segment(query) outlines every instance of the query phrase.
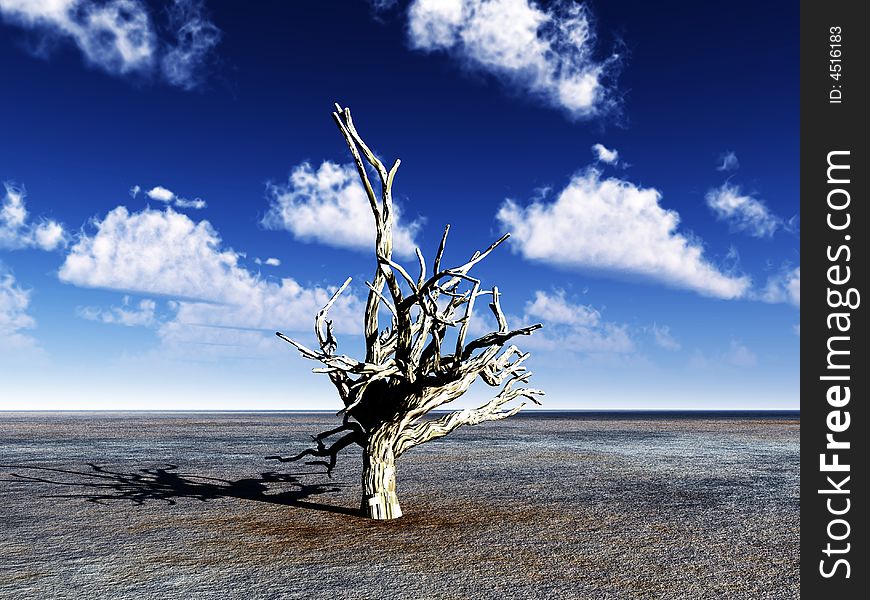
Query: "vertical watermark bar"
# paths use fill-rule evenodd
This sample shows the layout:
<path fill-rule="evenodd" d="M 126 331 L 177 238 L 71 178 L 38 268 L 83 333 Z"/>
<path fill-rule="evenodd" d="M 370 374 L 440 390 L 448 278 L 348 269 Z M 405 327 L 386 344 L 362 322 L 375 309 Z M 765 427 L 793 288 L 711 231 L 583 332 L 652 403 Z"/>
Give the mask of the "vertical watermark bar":
<path fill-rule="evenodd" d="M 801 185 L 801 275 L 803 282 L 801 330 L 801 592 L 806 598 L 865 598 L 868 588 L 867 546 L 870 542 L 866 527 L 868 476 L 868 411 L 870 370 L 867 363 L 868 336 L 862 301 L 868 266 L 865 237 L 870 236 L 870 216 L 867 209 L 870 168 L 867 123 L 870 118 L 867 76 L 870 60 L 867 41 L 870 27 L 859 15 L 862 2 L 837 0 L 801 1 L 801 123 L 800 179 Z"/>

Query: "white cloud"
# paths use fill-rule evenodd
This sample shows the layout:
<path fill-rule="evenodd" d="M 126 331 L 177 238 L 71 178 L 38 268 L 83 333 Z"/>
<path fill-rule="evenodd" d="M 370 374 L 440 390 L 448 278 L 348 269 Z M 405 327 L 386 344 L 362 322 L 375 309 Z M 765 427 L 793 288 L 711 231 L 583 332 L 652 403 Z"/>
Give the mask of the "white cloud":
<path fill-rule="evenodd" d="M 196 198 L 192 200 L 190 200 L 183 198 L 176 198 L 174 205 L 181 208 L 187 208 L 199 210 L 203 209 L 207 207 L 207 203 L 200 198 Z"/>
<path fill-rule="evenodd" d="M 742 195 L 739 187 L 726 183 L 720 187 L 709 190 L 705 196 L 707 204 L 713 211 L 717 218 L 728 223 L 734 230 L 743 231 L 754 237 L 770 237 L 783 224 L 781 219 L 770 212 L 763 202 L 749 195 Z"/>
<path fill-rule="evenodd" d="M 800 305 L 800 266 L 793 268 L 785 268 L 781 272 L 769 277 L 764 289 L 760 293 L 759 297 L 763 302 L 776 303 L 787 302 L 799 307 Z"/>
<path fill-rule="evenodd" d="M 27 217 L 27 212 L 24 201 L 25 191 L 13 187 L 8 184 L 4 184 L 5 192 L 1 210 L 0 211 L 0 221 L 4 230 L 9 231 L 15 231 L 24 228 Z"/>
<path fill-rule="evenodd" d="M 619 158 L 618 151 L 614 149 L 609 149 L 600 143 L 597 143 L 592 146 L 592 150 L 595 156 L 597 161 L 609 164 L 616 164 Z"/>
<path fill-rule="evenodd" d="M 696 350 L 689 361 L 689 366 L 694 369 L 718 369 L 724 366 L 742 368 L 752 368 L 758 366 L 758 359 L 755 353 L 739 340 L 731 339 L 728 349 L 723 352 L 717 353 L 712 356 L 706 355 L 700 351 Z"/>
<path fill-rule="evenodd" d="M 408 9 L 408 33 L 411 46 L 424 51 L 444 51 L 470 68 L 499 76 L 550 105 L 562 109 L 574 118 L 595 116 L 611 109 L 617 104 L 605 81 L 615 76 L 621 58 L 616 54 L 602 60 L 596 60 L 594 53 L 596 38 L 589 9 L 584 3 L 557 3 L 543 7 L 533 0 L 413 0 Z"/>
<path fill-rule="evenodd" d="M 290 365 L 295 366 L 292 358 L 295 352 L 291 347 L 277 339 L 274 335 L 258 330 L 233 327 L 199 325 L 173 319 L 162 324 L 156 331 L 160 344 L 158 353 L 149 355 L 150 358 L 203 362 L 248 359 L 266 360 L 270 358 L 291 358 Z"/>
<path fill-rule="evenodd" d="M 168 203 L 172 201 L 176 197 L 174 193 L 166 188 L 161 186 L 156 186 L 151 189 L 145 192 L 148 197 L 155 200 Z"/>
<path fill-rule="evenodd" d="M 526 315 L 535 318 L 541 318 L 546 320 L 550 323 L 575 327 L 596 327 L 600 322 L 600 313 L 590 306 L 570 303 L 566 298 L 564 291 L 560 290 L 553 294 L 542 291 L 536 291 L 534 300 L 526 303 L 525 310 Z"/>
<path fill-rule="evenodd" d="M 241 302 L 245 291 L 250 285 L 236 265 L 238 256 L 233 250 L 221 250 L 219 237 L 208 221 L 194 222 L 184 215 L 168 208 L 164 211 L 148 209 L 132 214 L 122 205 L 108 213 L 103 221 L 94 223 L 98 232 L 93 236 L 83 235 L 70 250 L 59 272 L 61 281 L 82 286 L 126 290 L 213 300 L 229 297 Z"/>
<path fill-rule="evenodd" d="M 277 329 L 307 332 L 313 328 L 314 316 L 328 300 L 333 290 L 319 287 L 309 288 L 304 287 L 291 278 L 284 278 L 278 284 L 257 279 L 255 284 L 248 290 L 249 298 L 245 303 L 224 303 L 179 301 L 175 322 L 182 324 L 202 326 L 246 328 L 272 331 Z M 330 317 L 334 322 L 336 331 L 346 333 L 360 333 L 364 306 L 351 292 L 345 292 L 330 313 Z"/>
<path fill-rule="evenodd" d="M 222 246 L 220 237 L 207 220 L 196 222 L 168 207 L 164 210 L 147 209 L 133 213 L 120 205 L 94 224 L 96 231 L 93 235 L 83 235 L 70 250 L 59 272 L 60 281 L 78 286 L 126 291 L 142 294 L 170 296 L 175 299 L 169 305 L 174 314 L 159 326 L 160 339 L 177 349 L 187 347 L 198 340 L 219 338 L 235 340 L 228 347 L 257 340 L 255 345 L 274 349 L 266 341 L 273 330 L 306 331 L 311 329 L 315 313 L 325 304 L 333 290 L 320 287 L 305 288 L 290 277 L 277 282 L 263 280 L 238 264 L 240 253 Z M 348 290 L 331 311 L 337 333 L 359 333 L 363 303 Z M 90 316 L 100 320 L 143 325 L 152 309 L 140 303 L 137 312 L 126 309 L 104 311 L 92 310 Z"/>
<path fill-rule="evenodd" d="M 66 234 L 62 225 L 52 220 L 48 220 L 38 224 L 33 230 L 34 242 L 38 248 L 48 251 L 53 250 L 66 244 Z"/>
<path fill-rule="evenodd" d="M 758 362 L 756 355 L 747 347 L 742 343 L 736 340 L 731 340 L 728 352 L 725 355 L 726 362 L 732 366 L 748 368 L 757 366 Z"/>
<path fill-rule="evenodd" d="M 90 307 L 85 307 L 78 309 L 77 314 L 83 318 L 109 324 L 117 324 L 125 326 L 143 326 L 147 327 L 155 324 L 156 320 L 155 312 L 157 303 L 151 299 L 143 299 L 135 307 L 130 307 L 130 298 L 124 295 L 122 307 L 112 307 L 105 309 Z"/>
<path fill-rule="evenodd" d="M 81 51 L 86 63 L 114 75 L 140 74 L 146 76 L 158 75 L 171 84 L 187 89 L 195 87 L 199 80 L 199 73 L 209 54 L 220 38 L 220 32 L 205 16 L 203 2 L 196 0 L 174 0 L 160 16 L 167 15 L 169 22 L 165 27 L 158 27 L 149 11 L 147 4 L 140 0 L 0 0 L 0 15 L 5 21 L 36 32 L 41 36 L 40 52 L 44 54 L 54 41 L 60 39 L 72 42 Z"/>
<path fill-rule="evenodd" d="M 81 0 L 0 0 L 0 12 L 5 20 L 23 27 L 42 31 L 48 36 L 69 38 L 79 49 L 88 63 L 115 74 L 121 74 L 148 69 L 155 50 L 155 38 L 150 18 L 143 3 L 137 0 L 113 0 L 103 3 Z"/>
<path fill-rule="evenodd" d="M 524 208 L 509 199 L 499 209 L 497 217 L 504 228 L 512 232 L 512 248 L 526 258 L 565 267 L 601 270 L 637 275 L 678 287 L 690 289 L 705 295 L 731 299 L 743 296 L 749 287 L 749 278 L 726 275 L 705 259 L 701 245 L 677 231 L 679 216 L 675 211 L 663 209 L 659 203 L 661 196 L 657 190 L 640 188 L 628 182 L 613 178 L 602 180 L 598 171 L 590 169 L 575 176 L 554 202 L 534 202 Z"/>
<path fill-rule="evenodd" d="M 53 220 L 44 219 L 40 222 L 35 224 L 29 221 L 25 200 L 26 195 L 24 191 L 5 182 L 4 186 L 5 192 L 0 209 L 0 248 L 13 250 L 18 249 L 35 247 L 43 250 L 50 251 L 66 245 L 67 241 L 67 235 L 62 225 Z"/>
<path fill-rule="evenodd" d="M 188 199 L 180 197 L 172 191 L 162 186 L 158 185 L 144 192 L 151 199 L 166 203 L 171 203 L 180 208 L 185 208 L 199 210 L 207 207 L 207 203 L 200 198 Z M 131 196 L 135 198 L 138 193 L 142 189 L 137 184 L 130 189 Z"/>
<path fill-rule="evenodd" d="M 573 303 L 566 298 L 565 292 L 560 290 L 550 293 L 540 290 L 535 292 L 535 299 L 526 303 L 522 323 L 543 322 L 544 328 L 528 338 L 522 340 L 522 347 L 549 351 L 572 352 L 587 354 L 626 354 L 634 352 L 635 345 L 626 326 L 604 321 L 599 312 L 590 306 Z"/>
<path fill-rule="evenodd" d="M 203 65 L 207 63 L 213 49 L 221 40 L 221 31 L 206 17 L 202 1 L 176 0 L 169 9 L 170 24 L 173 31 L 174 42 L 167 48 L 160 61 L 161 70 L 165 79 L 171 84 L 188 90 L 193 89 L 200 84 Z"/>
<path fill-rule="evenodd" d="M 665 325 L 659 325 L 654 323 L 651 328 L 654 340 L 657 345 L 663 349 L 675 351 L 681 349 L 681 344 L 671 334 L 669 326 Z"/>
<path fill-rule="evenodd" d="M 17 352 L 24 351 L 31 352 L 38 349 L 36 341 L 24 331 L 36 327 L 36 322 L 28 312 L 30 300 L 30 291 L 20 287 L 11 273 L 5 271 L 1 262 L 0 265 L 0 352 L 4 355 L 8 352 L 10 356 Z"/>
<path fill-rule="evenodd" d="M 314 241 L 328 245 L 364 251 L 373 251 L 375 239 L 375 225 L 368 199 L 361 184 L 355 167 L 351 164 L 339 165 L 325 160 L 316 171 L 306 162 L 294 168 L 286 185 L 269 184 L 267 190 L 271 206 L 261 222 L 266 228 L 287 230 L 301 241 Z M 403 256 L 413 256 L 416 244 L 414 238 L 421 224 L 419 220 L 406 225 L 402 220 L 400 207 L 394 203 L 393 239 L 394 253 Z"/>
<path fill-rule="evenodd" d="M 717 171 L 728 171 L 737 170 L 739 167 L 739 162 L 736 155 L 732 150 L 719 155 L 720 164 L 716 168 Z"/>
<path fill-rule="evenodd" d="M 276 266 L 274 267 L 280 266 L 281 262 L 278 258 L 270 257 L 263 260 L 259 258 L 255 258 L 254 262 L 259 265 Z"/>

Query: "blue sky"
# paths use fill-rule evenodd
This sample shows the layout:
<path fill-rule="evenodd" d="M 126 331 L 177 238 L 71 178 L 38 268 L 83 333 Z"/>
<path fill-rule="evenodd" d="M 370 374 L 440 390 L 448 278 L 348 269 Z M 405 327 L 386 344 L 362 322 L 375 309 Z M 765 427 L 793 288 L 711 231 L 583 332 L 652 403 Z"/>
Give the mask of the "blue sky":
<path fill-rule="evenodd" d="M 406 260 L 416 244 L 431 258 L 445 223 L 452 224 L 446 260 L 459 263 L 507 230 L 514 236 L 478 270 L 486 285 L 499 284 L 512 326 L 541 321 L 546 327 L 522 343 L 548 408 L 798 408 L 799 366 L 798 12 L 796 3 L 535 3 L 528 0 L 380 1 L 215 3 L 126 0 L 0 1 L 0 70 L 3 74 L 0 212 L 0 409 L 339 409 L 328 382 L 272 333 L 278 329 L 309 340 L 315 311 L 347 275 L 355 280 L 335 314 L 341 349 L 357 354 L 364 284 L 372 272 L 371 229 L 346 148 L 330 116 L 334 100 L 351 107 L 361 133 L 385 162 L 403 159 L 394 187 L 400 210 L 396 249 Z"/>

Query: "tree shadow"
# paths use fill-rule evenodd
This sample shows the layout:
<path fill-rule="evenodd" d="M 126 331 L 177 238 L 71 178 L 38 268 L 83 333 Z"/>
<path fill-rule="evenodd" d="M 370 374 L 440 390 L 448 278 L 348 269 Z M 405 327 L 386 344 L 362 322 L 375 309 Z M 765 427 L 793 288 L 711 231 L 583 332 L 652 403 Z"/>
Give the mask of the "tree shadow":
<path fill-rule="evenodd" d="M 358 510 L 310 501 L 309 497 L 340 491 L 341 484 L 304 484 L 299 476 L 323 474 L 321 473 L 287 473 L 266 472 L 257 477 L 239 479 L 235 481 L 178 472 L 177 465 L 167 464 L 164 468 L 144 469 L 131 473 L 118 472 L 89 462 L 89 471 L 24 465 L 2 465 L 3 468 L 19 469 L 24 473 L 12 472 L 9 481 L 48 485 L 64 488 L 85 488 L 79 493 L 55 494 L 40 497 L 49 498 L 79 498 L 97 504 L 120 500 L 140 505 L 152 500 L 174 505 L 180 499 L 192 499 L 204 502 L 222 498 L 234 498 L 356 516 L 361 515 Z M 270 486 L 286 488 L 289 484 L 290 490 L 270 493 Z"/>

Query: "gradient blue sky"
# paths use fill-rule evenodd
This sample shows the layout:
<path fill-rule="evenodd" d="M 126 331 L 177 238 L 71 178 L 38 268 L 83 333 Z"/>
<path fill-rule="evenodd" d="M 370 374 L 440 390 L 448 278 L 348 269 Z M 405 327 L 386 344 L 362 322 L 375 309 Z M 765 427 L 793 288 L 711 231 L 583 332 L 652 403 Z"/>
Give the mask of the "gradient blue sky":
<path fill-rule="evenodd" d="M 458 263 L 508 229 L 515 234 L 478 272 L 486 284 L 499 284 L 512 326 L 542 319 L 545 328 L 523 344 L 548 408 L 613 409 L 648 408 L 797 409 L 799 358 L 798 13 L 797 3 L 596 2 L 581 4 L 494 0 L 205 3 L 67 0 L 58 3 L 0 0 L 0 71 L 3 75 L 0 211 L 0 409 L 339 409 L 328 382 L 273 333 L 276 328 L 310 340 L 313 313 L 334 286 L 353 275 L 351 293 L 336 311 L 340 349 L 359 352 L 359 302 L 373 266 L 366 218 L 354 218 L 360 192 L 345 167 L 350 158 L 330 115 L 333 100 L 351 107 L 359 130 L 385 161 L 403 159 L 395 184 L 404 240 L 432 257 L 445 222 L 452 224 L 446 260 Z"/>

